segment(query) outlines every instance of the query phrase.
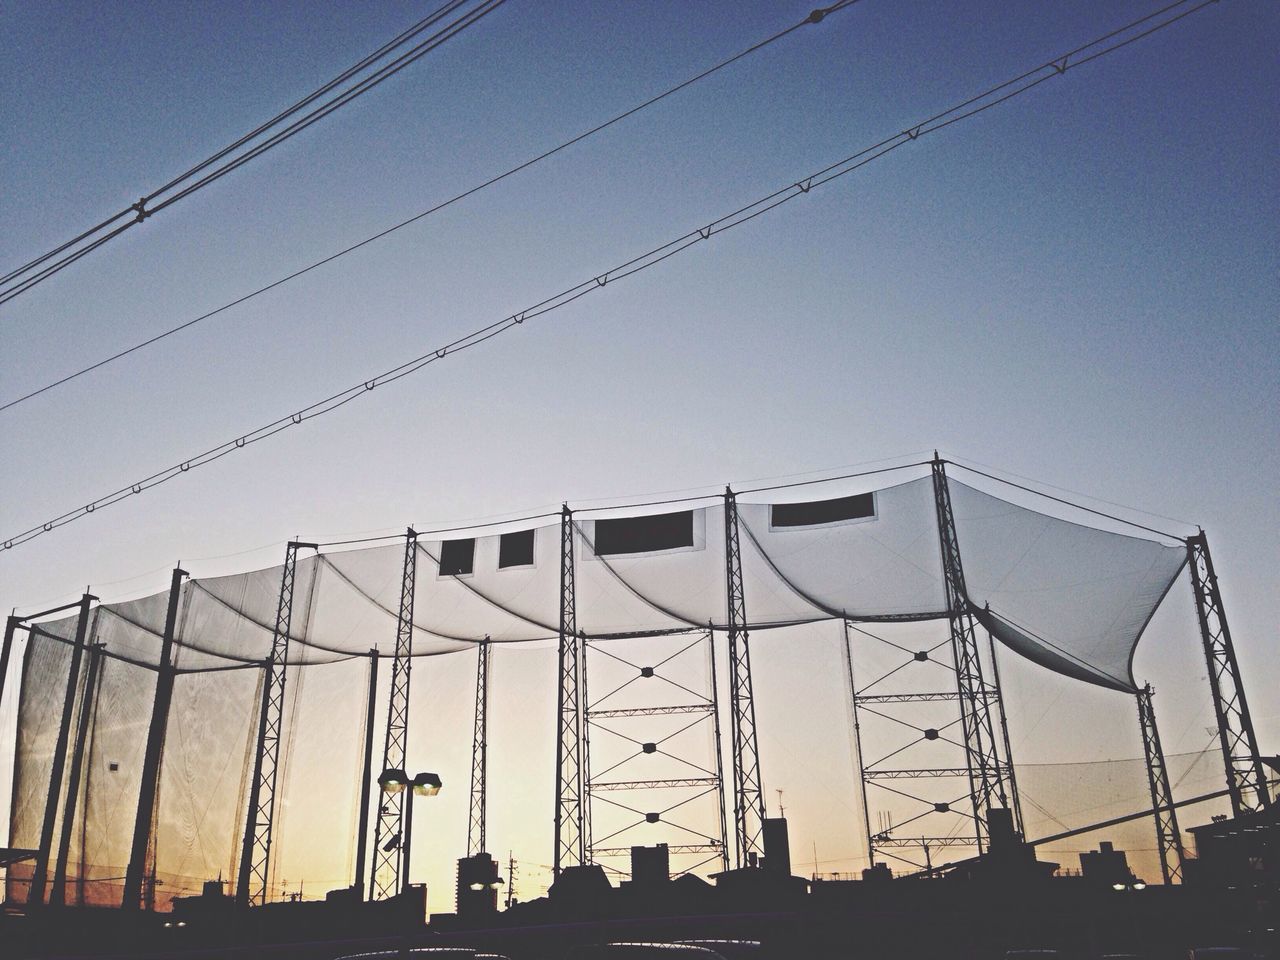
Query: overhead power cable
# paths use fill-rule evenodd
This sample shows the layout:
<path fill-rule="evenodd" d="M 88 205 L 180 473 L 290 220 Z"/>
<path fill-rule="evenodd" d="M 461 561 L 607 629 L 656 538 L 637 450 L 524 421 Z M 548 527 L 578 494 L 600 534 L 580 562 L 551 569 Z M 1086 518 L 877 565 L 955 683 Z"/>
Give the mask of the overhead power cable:
<path fill-rule="evenodd" d="M 1183 19 L 1218 0 L 1180 0 L 986 90 L 721 217 L 527 307 L 381 373 L 122 488 L 12 536 L 0 543 L 0 549 L 9 549 L 160 484 L 289 428 L 333 411 L 385 384 L 389 384 L 442 360 L 523 325 L 527 321 L 562 308 L 617 281 L 649 269 L 709 238 L 744 224 L 788 202 L 855 171 L 902 146 L 976 116 L 1037 87 L 1042 83 L 1125 47 Z"/>
<path fill-rule="evenodd" d="M 442 26 L 438 25 L 474 0 L 449 0 L 444 5 L 312 93 L 205 160 L 88 230 L 0 277 L 0 304 L 7 303 L 146 219 L 263 154 L 399 72 L 500 6 L 506 0 L 481 0 Z M 343 85 L 433 27 L 440 28 L 343 90 Z M 283 123 L 321 100 L 320 104 L 281 128 Z M 340 90 L 328 99 L 322 99 L 336 90 Z"/>
<path fill-rule="evenodd" d="M 389 227 L 383 229 L 353 244 L 213 309 L 0 405 L 1 412 L 156 343 L 237 306 L 409 226 L 533 166 L 650 107 L 778 41 L 806 25 L 820 23 L 830 14 L 851 6 L 861 0 L 840 0 L 828 7 L 813 11 L 802 20 L 783 29 L 703 71 L 535 156 Z"/>

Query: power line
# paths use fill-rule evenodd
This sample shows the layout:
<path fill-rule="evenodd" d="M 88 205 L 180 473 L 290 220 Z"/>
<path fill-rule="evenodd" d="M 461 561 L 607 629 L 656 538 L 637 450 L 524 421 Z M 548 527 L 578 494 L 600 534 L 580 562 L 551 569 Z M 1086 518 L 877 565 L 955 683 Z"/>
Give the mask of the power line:
<path fill-rule="evenodd" d="M 137 224 L 269 150 L 399 72 L 500 6 L 506 0 L 482 0 L 416 45 L 261 142 L 206 173 L 194 182 L 183 184 L 304 109 L 473 0 L 449 0 L 444 5 L 312 93 L 244 136 L 109 218 L 0 278 L 0 305 L 14 299 Z M 161 203 L 148 206 L 162 196 Z M 170 196 L 163 196 L 182 186 Z"/>
<path fill-rule="evenodd" d="M 440 211 L 537 164 L 646 109 L 789 35 L 807 24 L 819 24 L 826 16 L 855 4 L 860 0 L 840 0 L 830 6 L 813 12 L 801 20 L 668 89 L 513 167 L 372 235 L 205 313 L 128 347 L 32 391 L 0 405 L 1 412 L 187 329 L 357 250 Z"/>
<path fill-rule="evenodd" d="M 120 501 L 301 423 L 335 410 L 379 387 L 410 375 L 435 362 L 475 346 L 541 316 L 564 307 L 609 284 L 646 270 L 714 236 L 746 223 L 821 186 L 853 172 L 908 143 L 972 117 L 1031 90 L 1048 79 L 1088 63 L 1167 27 L 1218 0 L 1180 0 L 987 90 L 719 218 L 521 310 L 390 369 L 152 475 L 6 539 L 0 546 L 5 551 Z M 1144 25 L 1165 14 L 1172 14 L 1143 29 Z"/>

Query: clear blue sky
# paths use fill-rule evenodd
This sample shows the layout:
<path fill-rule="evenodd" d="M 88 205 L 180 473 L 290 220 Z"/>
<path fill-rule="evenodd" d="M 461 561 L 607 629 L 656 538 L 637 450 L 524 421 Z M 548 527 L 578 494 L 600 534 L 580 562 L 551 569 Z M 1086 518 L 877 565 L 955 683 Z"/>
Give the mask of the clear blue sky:
<path fill-rule="evenodd" d="M 511 512 L 572 499 L 690 488 L 939 449 L 1207 527 L 1265 747 L 1280 745 L 1280 716 L 1264 691 L 1278 688 L 1280 328 L 1277 324 L 1279 7 L 1262 0 L 1229 0 L 977 119 L 903 149 L 853 176 L 653 270 L 299 429 L 0 556 L 0 606 L 27 609 L 94 585 L 105 599 L 161 590 L 174 560 L 202 574 L 276 562 L 287 537 L 339 535 Z M 1148 3 L 862 2 L 577 148 L 337 264 L 1 416 L 0 523 L 8 536 L 564 288 L 1153 9 Z M 0 311 L 0 396 L 7 400 L 130 342 L 192 317 L 504 170 L 800 18 L 807 3 L 542 3 L 512 0 L 472 30 L 288 144 L 153 219 Z M 15 266 L 133 200 L 308 92 L 424 14 L 421 3 L 4 3 L 5 36 L 0 266 Z M 1183 624 L 1139 649 L 1139 673 L 1195 664 L 1194 634 Z M 1200 748 L 1208 695 L 1192 676 L 1183 739 L 1169 750 Z"/>

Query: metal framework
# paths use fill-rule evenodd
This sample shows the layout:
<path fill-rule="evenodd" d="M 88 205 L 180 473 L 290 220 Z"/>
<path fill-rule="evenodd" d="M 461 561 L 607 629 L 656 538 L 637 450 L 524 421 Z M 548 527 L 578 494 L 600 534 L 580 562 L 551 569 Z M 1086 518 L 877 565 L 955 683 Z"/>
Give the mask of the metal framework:
<path fill-rule="evenodd" d="M 270 656 L 263 666 L 264 677 L 254 764 L 236 889 L 237 903 L 243 907 L 265 904 L 269 898 L 270 859 L 280 743 L 283 724 L 284 702 L 298 550 L 316 546 L 292 541 L 287 545 Z"/>
<path fill-rule="evenodd" d="M 1137 691 L 1136 698 L 1152 803 L 1152 809 L 1163 882 L 1167 885 L 1176 880 L 1181 880 L 1185 854 L 1167 769 L 1153 709 L 1153 688 L 1148 684 Z"/>
<path fill-rule="evenodd" d="M 726 574 L 727 597 L 730 717 L 734 787 L 735 832 L 738 867 L 756 866 L 764 856 L 762 838 L 765 804 L 759 762 L 745 601 L 741 561 L 736 494 L 727 486 L 725 493 Z"/>
<path fill-rule="evenodd" d="M 379 652 L 376 647 L 369 650 L 369 682 L 366 705 L 365 734 L 361 767 L 361 781 L 353 887 L 360 900 L 364 898 L 365 871 L 367 859 L 369 803 L 372 783 L 372 764 L 376 710 L 376 698 Z"/>
<path fill-rule="evenodd" d="M 79 684 L 82 656 L 85 648 L 90 616 L 90 604 L 98 598 L 85 594 L 79 604 L 80 610 L 70 665 L 60 725 L 51 766 L 50 783 L 39 845 L 28 895 L 28 905 L 43 904 L 57 814 L 61 795 L 72 722 Z"/>
<path fill-rule="evenodd" d="M 1227 785 L 1233 812 L 1237 816 L 1266 809 L 1271 805 L 1267 782 L 1237 662 L 1224 607 L 1205 534 L 1201 531 L 1186 541 L 1191 579 L 1226 773 Z"/>
<path fill-rule="evenodd" d="M 416 585 L 417 533 L 410 527 L 406 532 L 401 588 L 384 745 L 382 771 L 394 769 L 404 770 L 406 761 L 414 615 L 414 601 Z M 369 900 L 384 900 L 398 895 L 408 878 L 401 874 L 407 839 L 404 835 L 405 792 L 389 792 L 379 789 L 378 813 L 375 819 L 375 841 Z"/>
<path fill-rule="evenodd" d="M 72 750 L 70 769 L 53 880 L 49 895 L 50 905 L 63 905 L 66 901 L 66 883 L 70 851 L 75 825 L 76 812 L 84 766 L 85 750 L 95 712 L 100 684 L 100 673 L 104 644 L 94 643 L 89 648 L 88 666 L 78 712 L 77 729 Z M 85 863 L 79 865 L 78 876 L 83 879 Z"/>
<path fill-rule="evenodd" d="M 584 757 L 584 691 L 582 661 L 582 640 L 577 630 L 574 546 L 574 521 L 570 510 L 566 504 L 561 512 L 561 557 L 557 716 L 555 834 L 553 871 L 556 878 L 564 868 L 589 863 L 589 830 L 584 788 L 586 781 Z"/>
<path fill-rule="evenodd" d="M 490 640 L 487 635 L 478 646 L 475 716 L 473 733 L 470 808 L 467 851 L 468 858 L 486 852 L 487 741 L 488 688 L 490 673 Z"/>
<path fill-rule="evenodd" d="M 627 742 L 635 748 L 601 772 L 600 777 L 614 776 L 607 780 L 587 776 L 584 782 L 588 819 L 596 801 L 630 812 L 639 818 L 594 841 L 588 833 L 588 851 L 592 862 L 630 854 L 630 847 L 616 846 L 621 836 L 642 825 L 665 823 L 681 833 L 699 838 L 697 842 L 667 844 L 671 855 L 703 855 L 701 860 L 684 866 L 678 873 L 689 873 L 717 859 L 723 871 L 729 868 L 727 824 L 719 732 L 718 690 L 716 684 L 713 630 L 709 627 L 698 631 L 693 640 L 652 665 L 637 665 L 594 642 L 594 652 L 626 667 L 625 678 L 594 701 L 585 700 L 585 661 L 584 657 L 584 740 L 588 741 L 593 730 Z M 598 707 L 625 690 L 633 690 L 637 680 L 652 680 L 692 696 L 692 702 L 664 706 Z M 661 755 L 690 769 L 691 776 L 618 780 L 615 770 L 649 755 Z M 670 664 L 702 645 L 707 655 L 708 692 L 704 695 L 668 675 Z M 673 751 L 669 744 L 674 737 L 697 726 L 711 725 L 714 758 L 703 764 Z M 670 812 L 711 794 L 717 798 L 718 835 L 667 817 Z M 685 716 L 691 719 L 672 733 L 650 740 L 631 722 L 625 733 L 602 721 L 632 721 L 660 716 Z M 603 794 L 654 790 L 679 791 L 676 800 L 662 809 L 647 812 Z M 668 635 L 686 637 L 691 631 L 680 631 Z"/>
<path fill-rule="evenodd" d="M 1016 826 L 1021 829 L 1021 816 L 1013 802 L 1013 793 L 1009 786 L 1009 765 L 1001 759 L 991 712 L 991 702 L 1000 699 L 996 687 L 987 684 L 984 678 L 974 619 L 966 587 L 944 462 L 935 455 L 932 465 L 932 476 L 942 556 L 943 578 L 958 692 L 975 827 L 980 852 L 985 845 L 988 813 L 995 806 L 1013 808 Z"/>
<path fill-rule="evenodd" d="M 160 768 L 175 676 L 172 659 L 172 647 L 175 639 L 182 582 L 187 573 L 176 567 L 173 572 L 157 672 L 156 684 L 135 818 L 130 860 L 127 867 L 121 906 L 126 910 L 135 910 L 142 906 L 143 878 L 148 850 L 151 843 Z"/>

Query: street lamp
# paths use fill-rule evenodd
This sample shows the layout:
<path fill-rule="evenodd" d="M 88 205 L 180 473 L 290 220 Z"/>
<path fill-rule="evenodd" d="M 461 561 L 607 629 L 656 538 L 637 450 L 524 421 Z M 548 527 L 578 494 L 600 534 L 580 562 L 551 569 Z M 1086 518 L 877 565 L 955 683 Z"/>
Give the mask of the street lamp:
<path fill-rule="evenodd" d="M 407 791 L 405 805 L 402 815 L 403 826 L 402 828 L 403 840 L 401 844 L 401 893 L 408 887 L 410 862 L 413 816 L 413 800 L 415 795 L 428 796 L 436 796 L 442 787 L 442 781 L 438 774 L 427 772 L 419 773 L 411 778 L 402 768 L 387 768 L 378 778 L 379 785 L 383 792 L 389 794 L 396 794 Z"/>

